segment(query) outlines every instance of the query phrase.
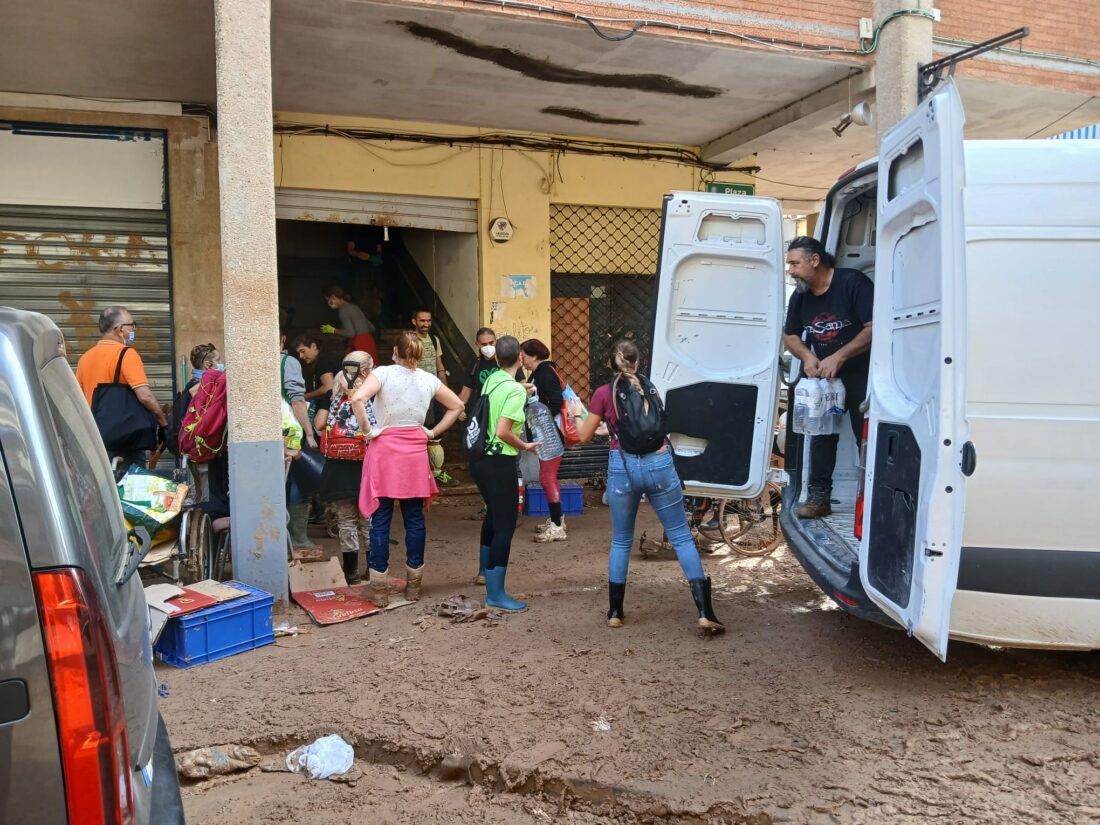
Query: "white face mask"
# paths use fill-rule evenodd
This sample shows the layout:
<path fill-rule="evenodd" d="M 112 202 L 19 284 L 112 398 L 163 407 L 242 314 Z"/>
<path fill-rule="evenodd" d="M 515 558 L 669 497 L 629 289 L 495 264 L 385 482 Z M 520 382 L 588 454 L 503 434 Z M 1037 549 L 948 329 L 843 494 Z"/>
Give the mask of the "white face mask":
<path fill-rule="evenodd" d="M 487 359 L 491 359 L 495 357 L 496 350 L 495 349 L 495 345 L 489 344 L 491 345 L 484 345 L 480 347 L 480 351 L 483 357 Z"/>
<path fill-rule="evenodd" d="M 128 345 L 133 343 L 135 339 L 136 335 L 136 330 L 130 329 L 126 336 L 125 343 Z"/>

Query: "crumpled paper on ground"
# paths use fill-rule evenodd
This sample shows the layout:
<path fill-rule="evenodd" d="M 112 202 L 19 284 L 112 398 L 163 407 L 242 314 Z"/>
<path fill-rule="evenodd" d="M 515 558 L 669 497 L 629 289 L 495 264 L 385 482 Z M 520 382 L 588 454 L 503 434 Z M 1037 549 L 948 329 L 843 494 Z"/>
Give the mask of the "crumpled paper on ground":
<path fill-rule="evenodd" d="M 347 773 L 354 763 L 354 749 L 338 735 L 334 734 L 317 739 L 309 745 L 298 747 L 287 756 L 286 763 L 289 770 L 295 773 L 304 773 L 312 779 L 325 779 Z"/>

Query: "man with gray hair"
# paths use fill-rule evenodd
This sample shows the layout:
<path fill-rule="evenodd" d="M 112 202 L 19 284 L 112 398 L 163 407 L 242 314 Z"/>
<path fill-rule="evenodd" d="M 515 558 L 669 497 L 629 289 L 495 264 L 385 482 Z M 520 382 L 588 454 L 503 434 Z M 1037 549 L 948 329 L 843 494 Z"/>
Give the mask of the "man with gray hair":
<path fill-rule="evenodd" d="M 121 306 L 108 306 L 100 315 L 98 324 L 101 335 L 100 340 L 80 357 L 76 370 L 76 378 L 90 407 L 96 388 L 102 384 L 113 384 L 118 374 L 118 382 L 129 387 L 140 404 L 151 412 L 160 426 L 166 426 L 166 417 L 149 386 L 141 355 L 133 347 L 137 326 L 129 310 Z M 144 466 L 147 459 L 144 450 L 125 452 L 109 452 L 111 458 L 122 457 L 127 464 L 134 463 Z M 111 423 L 96 421 L 102 431 Z"/>

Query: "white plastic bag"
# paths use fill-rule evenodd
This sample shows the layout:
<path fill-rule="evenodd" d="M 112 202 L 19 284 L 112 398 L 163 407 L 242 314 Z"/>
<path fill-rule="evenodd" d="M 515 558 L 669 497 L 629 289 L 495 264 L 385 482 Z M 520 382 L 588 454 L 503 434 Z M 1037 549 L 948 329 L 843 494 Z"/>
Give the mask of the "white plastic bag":
<path fill-rule="evenodd" d="M 795 432 L 811 436 L 834 434 L 841 432 L 843 417 L 845 413 L 845 389 L 841 379 L 809 378 L 804 377 L 798 383 L 795 390 L 793 426 Z"/>
<path fill-rule="evenodd" d="M 289 770 L 296 773 L 305 773 L 312 779 L 325 779 L 346 773 L 352 767 L 354 760 L 354 752 L 351 746 L 338 735 L 334 734 L 320 738 L 311 744 L 297 748 L 287 756 L 286 763 Z"/>

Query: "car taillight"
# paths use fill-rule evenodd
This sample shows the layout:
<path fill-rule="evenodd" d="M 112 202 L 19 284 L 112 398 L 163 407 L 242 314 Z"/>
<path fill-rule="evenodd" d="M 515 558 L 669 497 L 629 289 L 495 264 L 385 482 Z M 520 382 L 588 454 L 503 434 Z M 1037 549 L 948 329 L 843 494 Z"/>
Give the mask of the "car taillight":
<path fill-rule="evenodd" d="M 862 541 L 863 529 L 864 501 L 866 469 L 866 458 L 869 427 L 866 417 L 863 422 L 860 449 L 860 458 L 859 463 L 860 469 L 855 510 L 854 536 Z"/>
<path fill-rule="evenodd" d="M 96 595 L 84 572 L 73 567 L 35 573 L 34 580 L 53 692 L 65 783 L 69 825 L 131 825 L 134 819 L 130 764 L 123 699 L 112 639 Z"/>

